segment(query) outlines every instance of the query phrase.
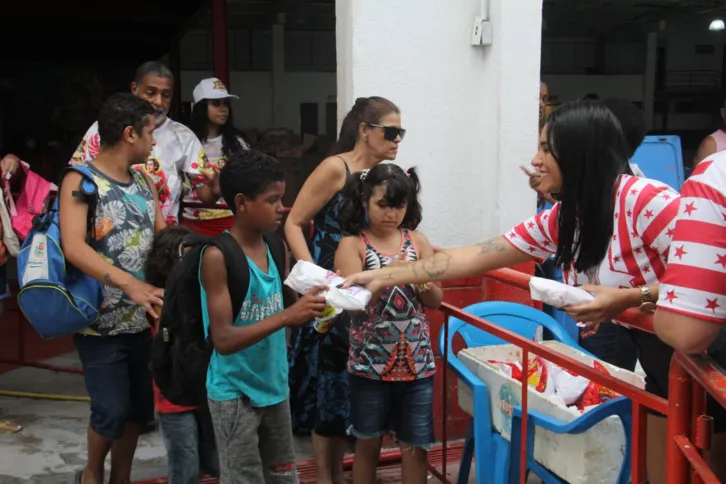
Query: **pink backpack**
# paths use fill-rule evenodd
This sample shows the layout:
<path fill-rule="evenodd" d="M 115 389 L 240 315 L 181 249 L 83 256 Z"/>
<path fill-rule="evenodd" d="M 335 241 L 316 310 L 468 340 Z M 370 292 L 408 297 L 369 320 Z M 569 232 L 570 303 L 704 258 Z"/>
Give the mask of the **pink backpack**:
<path fill-rule="evenodd" d="M 32 171 L 27 163 L 21 161 L 21 167 L 24 172 L 24 177 L 21 189 L 18 198 L 14 201 L 10 192 L 10 182 L 6 179 L 3 180 L 3 190 L 5 199 L 11 218 L 13 228 L 19 239 L 22 241 L 26 238 L 33 226 L 35 217 L 44 213 L 47 211 L 49 198 L 51 191 L 57 190 L 57 186 Z"/>

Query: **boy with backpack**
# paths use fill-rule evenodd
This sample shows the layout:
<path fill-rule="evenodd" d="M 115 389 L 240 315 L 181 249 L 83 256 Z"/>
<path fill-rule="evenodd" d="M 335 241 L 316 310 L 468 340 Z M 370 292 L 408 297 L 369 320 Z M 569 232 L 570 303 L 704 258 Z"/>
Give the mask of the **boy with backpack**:
<path fill-rule="evenodd" d="M 231 293 L 228 281 L 230 262 L 217 245 L 211 245 L 202 251 L 199 275 L 204 328 L 214 347 L 207 373 L 206 386 L 219 457 L 222 484 L 297 483 L 289 402 L 288 371 L 285 328 L 305 325 L 313 318 L 322 316 L 325 299 L 316 295 L 327 288 L 317 287 L 295 302 L 296 295 L 286 287 L 284 297 L 282 280 L 289 272 L 289 258 L 283 242 L 276 236 L 266 235 L 278 229 L 283 217 L 282 199 L 285 189 L 285 172 L 279 161 L 263 153 L 252 151 L 238 151 L 231 156 L 220 175 L 220 184 L 223 198 L 234 214 L 233 227 L 223 235 L 233 241 L 247 263 L 249 275 L 248 288 L 242 293 Z M 286 256 L 279 263 L 274 256 L 280 246 Z M 241 307 L 241 311 L 235 313 L 232 306 Z"/>
<path fill-rule="evenodd" d="M 145 313 L 157 317 L 152 305 L 162 306 L 163 290 L 144 283 L 144 265 L 156 231 L 165 227 L 156 191 L 148 178 L 130 166 L 146 161 L 154 145 L 154 109 L 148 102 L 129 93 L 112 95 L 101 107 L 98 118 L 98 129 L 104 141 L 97 156 L 86 164 L 97 190 L 93 208 L 89 208 L 84 175 L 77 171 L 68 171 L 62 180 L 59 196 L 59 221 L 61 245 L 67 262 L 81 272 L 103 284 L 103 299 L 98 320 L 73 337 L 83 367 L 85 384 L 91 400 L 91 414 L 88 432 L 88 460 L 84 469 L 76 474 L 76 482 L 87 484 L 104 483 L 104 461 L 110 451 L 112 456 L 110 483 L 128 483 L 141 424 L 152 420 L 154 409 L 150 367 L 151 337 Z M 94 222 L 89 233 L 88 220 Z"/>
<path fill-rule="evenodd" d="M 169 484 L 198 484 L 201 474 L 206 474 L 212 477 L 219 477 L 219 468 L 213 429 L 207 406 L 206 398 L 198 405 L 176 405 L 168 401 L 155 383 L 154 388 L 155 406 L 167 455 L 167 478 Z M 174 224 L 168 226 L 156 234 L 146 265 L 146 280 L 151 284 L 158 287 L 165 287 L 170 276 L 178 274 L 174 272 L 183 258 L 185 240 L 195 234 L 191 229 L 183 225 Z M 153 332 L 158 335 L 160 319 L 153 320 L 149 317 Z M 154 308 L 163 320 L 169 321 L 164 308 Z M 199 284 L 198 277 L 193 281 L 197 299 L 199 299 Z M 184 317 L 173 313 L 170 318 L 177 322 Z M 174 312 L 175 307 L 172 299 L 167 310 Z M 152 353 L 152 369 L 155 360 Z M 199 337 L 203 339 L 201 327 Z M 196 260 L 197 266 L 199 259 L 198 254 Z"/>

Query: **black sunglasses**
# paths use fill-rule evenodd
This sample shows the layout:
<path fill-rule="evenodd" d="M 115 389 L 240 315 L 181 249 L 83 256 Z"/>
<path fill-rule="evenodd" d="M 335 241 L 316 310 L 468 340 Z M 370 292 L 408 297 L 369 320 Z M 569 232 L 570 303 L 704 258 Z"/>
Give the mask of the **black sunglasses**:
<path fill-rule="evenodd" d="M 406 129 L 400 128 L 393 126 L 384 126 L 382 125 L 369 123 L 369 126 L 382 129 L 384 132 L 384 139 L 388 141 L 395 141 L 399 136 L 402 141 L 404 138 L 406 133 Z"/>

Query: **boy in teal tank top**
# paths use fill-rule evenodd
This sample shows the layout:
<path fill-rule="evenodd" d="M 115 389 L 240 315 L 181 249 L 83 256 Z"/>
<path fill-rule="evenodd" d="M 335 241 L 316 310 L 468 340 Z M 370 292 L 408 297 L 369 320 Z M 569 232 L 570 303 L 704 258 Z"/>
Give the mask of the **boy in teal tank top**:
<path fill-rule="evenodd" d="M 288 372 L 285 328 L 305 325 L 313 318 L 321 316 L 325 305 L 325 298 L 316 296 L 324 287 L 315 288 L 298 300 L 296 295 L 282 284 L 282 278 L 287 276 L 290 267 L 277 268 L 262 234 L 277 231 L 283 216 L 282 198 L 285 190 L 285 171 L 277 160 L 260 152 L 240 151 L 232 155 L 219 175 L 223 198 L 234 214 L 233 226 L 229 231 L 247 256 L 250 274 L 248 291 L 239 314 L 233 315 L 224 258 L 220 250 L 212 246 L 204 249 L 200 266 L 200 284 L 205 330 L 211 337 L 214 348 L 207 375 L 207 391 L 219 456 L 221 484 L 278 484 L 297 483 L 289 401 Z"/>

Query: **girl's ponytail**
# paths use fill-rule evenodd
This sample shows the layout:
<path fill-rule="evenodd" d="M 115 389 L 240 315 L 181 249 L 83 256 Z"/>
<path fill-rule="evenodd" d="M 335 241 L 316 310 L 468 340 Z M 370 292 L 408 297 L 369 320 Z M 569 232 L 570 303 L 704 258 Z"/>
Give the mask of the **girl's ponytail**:
<path fill-rule="evenodd" d="M 411 181 L 413 185 L 413 196 L 416 200 L 419 195 L 421 186 L 420 181 L 417 170 L 414 166 L 405 171 Z M 415 200 L 409 200 L 409 203 L 415 202 Z"/>
<path fill-rule="evenodd" d="M 406 214 L 401 224 L 401 227 L 411 230 L 416 230 L 422 220 L 422 208 L 419 199 L 419 195 L 421 187 L 420 180 L 416 168 L 412 167 L 404 171 L 409 180 L 410 188 L 408 196 Z"/>

